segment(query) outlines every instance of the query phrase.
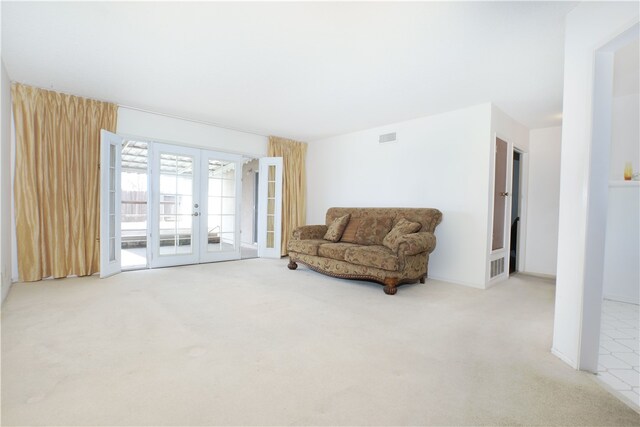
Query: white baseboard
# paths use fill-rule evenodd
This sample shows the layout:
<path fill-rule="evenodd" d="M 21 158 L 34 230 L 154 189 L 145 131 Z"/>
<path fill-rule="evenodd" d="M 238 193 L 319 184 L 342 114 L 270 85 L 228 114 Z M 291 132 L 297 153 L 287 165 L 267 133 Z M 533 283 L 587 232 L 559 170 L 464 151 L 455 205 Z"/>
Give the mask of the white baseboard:
<path fill-rule="evenodd" d="M 3 278 L 1 285 L 1 289 L 0 304 L 4 303 L 5 300 L 8 294 L 13 283 L 10 279 L 4 280 Z"/>
<path fill-rule="evenodd" d="M 520 271 L 522 272 L 517 272 L 517 273 L 522 275 L 540 278 L 554 280 L 555 282 L 556 278 L 556 275 L 547 274 L 541 273 L 530 272 L 524 271 Z"/>
<path fill-rule="evenodd" d="M 474 288 L 479 289 L 485 289 L 484 285 L 467 282 L 459 281 L 454 281 L 450 279 L 432 275 L 428 273 L 427 278 L 427 280 L 430 279 L 436 280 L 453 284 L 465 286 Z"/>
<path fill-rule="evenodd" d="M 577 369 L 577 363 L 567 356 L 562 353 L 556 349 L 552 347 L 551 349 L 551 353 L 572 367 L 572 368 Z"/>

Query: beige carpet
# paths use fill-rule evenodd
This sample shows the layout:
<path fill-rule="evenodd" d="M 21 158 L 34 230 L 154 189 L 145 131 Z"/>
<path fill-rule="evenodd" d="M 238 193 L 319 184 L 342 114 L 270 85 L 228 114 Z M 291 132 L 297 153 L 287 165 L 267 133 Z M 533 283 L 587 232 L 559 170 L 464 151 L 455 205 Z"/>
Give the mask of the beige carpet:
<path fill-rule="evenodd" d="M 427 284 L 402 286 L 395 297 L 385 295 L 378 284 L 328 278 L 301 266 L 297 271 L 288 271 L 285 260 L 255 260 L 132 272 L 102 280 L 93 277 L 14 285 L 2 309 L 2 425 L 311 425 L 640 425 L 640 416 L 601 388 L 592 375 L 575 371 L 550 354 L 554 290 L 550 282 L 518 276 L 485 292 L 428 279 Z"/>

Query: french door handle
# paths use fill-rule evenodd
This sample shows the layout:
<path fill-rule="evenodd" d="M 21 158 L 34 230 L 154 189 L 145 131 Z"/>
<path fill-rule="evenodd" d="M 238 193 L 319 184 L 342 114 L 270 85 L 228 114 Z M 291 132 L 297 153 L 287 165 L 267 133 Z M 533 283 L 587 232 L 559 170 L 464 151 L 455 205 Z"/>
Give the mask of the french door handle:
<path fill-rule="evenodd" d="M 500 196 L 505 197 L 506 197 L 510 194 L 507 192 L 502 192 L 501 191 Z"/>

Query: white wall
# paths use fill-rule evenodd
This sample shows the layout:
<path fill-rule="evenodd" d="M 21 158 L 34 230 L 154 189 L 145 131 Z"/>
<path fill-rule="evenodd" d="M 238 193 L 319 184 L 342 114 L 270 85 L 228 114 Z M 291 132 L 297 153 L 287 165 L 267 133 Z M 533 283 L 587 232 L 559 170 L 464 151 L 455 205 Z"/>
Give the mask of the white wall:
<path fill-rule="evenodd" d="M 552 128 L 535 129 L 530 131 L 529 150 L 529 180 L 528 195 L 526 255 L 524 266 L 524 272 L 545 275 L 556 276 L 557 258 L 560 178 L 561 127 L 550 127 Z"/>
<path fill-rule="evenodd" d="M 491 124 L 492 132 L 497 133 L 498 137 L 512 144 L 521 151 L 525 152 L 529 152 L 529 129 L 514 119 L 509 116 L 503 111 L 495 105 L 492 105 Z"/>
<path fill-rule="evenodd" d="M 166 142 L 231 153 L 247 155 L 254 157 L 266 156 L 267 150 L 267 137 L 250 133 L 227 129 L 201 123 L 136 110 L 123 107 L 118 107 L 118 114 L 117 133 L 124 136 L 137 137 L 159 142 Z"/>
<path fill-rule="evenodd" d="M 559 220 L 558 260 L 554 325 L 553 353 L 574 367 L 592 369 L 583 365 L 583 321 L 590 316 L 599 319 L 599 313 L 591 304 L 594 290 L 585 285 L 585 273 L 587 254 L 587 215 L 589 204 L 592 139 L 594 100 L 594 90 L 595 50 L 611 40 L 638 21 L 638 6 L 636 2 L 624 3 L 580 3 L 566 17 L 565 40 L 563 118 Z"/>
<path fill-rule="evenodd" d="M 638 217 L 640 210 L 640 186 L 635 183 L 616 183 L 609 187 L 609 195 L 605 250 L 603 289 L 604 298 L 625 302 L 640 304 L 640 254 L 640 222 Z"/>
<path fill-rule="evenodd" d="M 612 135 L 610 165 L 610 180 L 622 180 L 624 167 L 626 162 L 632 162 L 634 173 L 638 173 L 640 166 L 640 126 L 639 122 L 640 112 L 639 104 L 640 100 L 638 93 L 613 98 Z M 638 75 L 636 71 L 636 79 Z"/>
<path fill-rule="evenodd" d="M 0 140 L 0 256 L 1 301 L 4 301 L 9 291 L 11 284 L 12 269 L 11 252 L 11 110 L 10 81 L 3 61 L 1 63 L 1 87 L 0 114 L 1 120 L 0 129 L 1 129 Z"/>
<path fill-rule="evenodd" d="M 443 212 L 443 220 L 435 232 L 438 242 L 429 262 L 429 277 L 481 288 L 485 287 L 487 232 L 487 203 L 491 130 L 491 105 L 487 103 L 459 110 L 310 142 L 307 156 L 308 202 L 307 224 L 324 224 L 326 210 L 333 206 L 360 207 L 424 207 L 437 208 Z M 378 144 L 378 135 L 391 132 L 397 132 L 397 143 Z"/>

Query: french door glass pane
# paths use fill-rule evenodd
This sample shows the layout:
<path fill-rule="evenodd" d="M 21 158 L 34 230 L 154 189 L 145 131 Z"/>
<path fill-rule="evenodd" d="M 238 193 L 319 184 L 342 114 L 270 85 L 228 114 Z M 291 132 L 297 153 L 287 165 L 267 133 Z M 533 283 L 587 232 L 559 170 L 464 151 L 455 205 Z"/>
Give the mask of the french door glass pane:
<path fill-rule="evenodd" d="M 506 175 L 507 169 L 507 159 L 508 143 L 496 137 L 495 170 L 494 203 L 493 223 L 492 250 L 496 250 L 504 248 L 505 220 L 506 195 L 507 183 L 507 179 Z"/>
<path fill-rule="evenodd" d="M 109 261 L 116 261 L 115 240 L 116 233 L 115 226 L 115 207 L 116 191 L 115 187 L 116 177 L 116 146 L 112 144 L 109 148 L 109 205 L 108 209 L 109 217 L 109 228 L 108 232 L 109 240 Z"/>
<path fill-rule="evenodd" d="M 235 227 L 236 217 L 236 170 L 235 163 L 227 161 L 213 159 L 209 159 L 208 164 L 208 187 L 207 192 L 208 198 L 207 202 L 208 214 L 207 219 L 208 241 L 207 248 L 208 252 L 217 252 L 232 251 L 236 249 Z"/>
<path fill-rule="evenodd" d="M 159 255 L 193 254 L 192 238 L 193 230 L 193 167 L 195 159 L 190 156 L 160 153 L 159 218 L 160 244 Z"/>

